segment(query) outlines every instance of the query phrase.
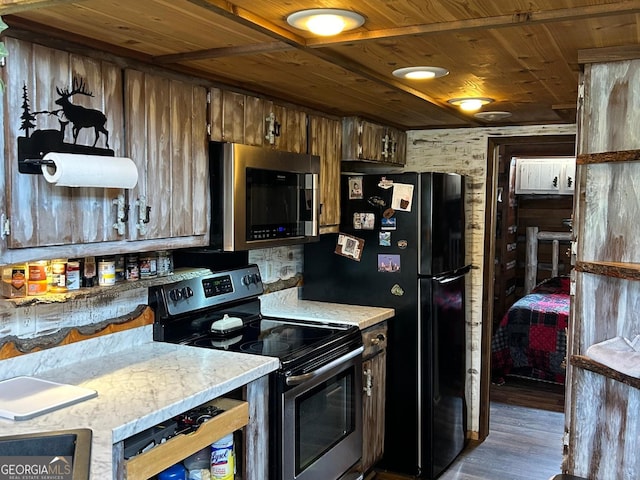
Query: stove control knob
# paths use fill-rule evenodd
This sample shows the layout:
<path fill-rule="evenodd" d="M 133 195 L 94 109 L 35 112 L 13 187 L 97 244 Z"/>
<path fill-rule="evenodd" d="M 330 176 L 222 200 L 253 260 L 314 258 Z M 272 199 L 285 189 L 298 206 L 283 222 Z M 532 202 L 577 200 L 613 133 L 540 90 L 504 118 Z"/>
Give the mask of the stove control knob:
<path fill-rule="evenodd" d="M 247 275 L 243 277 L 243 284 L 247 285 L 248 286 L 252 284 L 257 285 L 261 280 L 260 276 L 257 272 L 252 274 L 247 274 Z"/>
<path fill-rule="evenodd" d="M 174 289 L 169 292 L 169 296 L 171 300 L 175 302 L 178 301 L 183 298 L 183 293 L 181 290 L 177 289 Z"/>
<path fill-rule="evenodd" d="M 192 297 L 193 297 L 194 294 L 193 290 L 189 287 L 183 287 L 181 291 L 182 298 L 186 299 Z"/>

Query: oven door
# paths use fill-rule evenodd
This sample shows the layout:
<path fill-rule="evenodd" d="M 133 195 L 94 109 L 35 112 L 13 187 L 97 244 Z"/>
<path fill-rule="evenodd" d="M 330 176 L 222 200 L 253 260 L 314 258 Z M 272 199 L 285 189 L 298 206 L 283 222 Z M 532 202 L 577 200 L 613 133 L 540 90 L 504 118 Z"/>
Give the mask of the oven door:
<path fill-rule="evenodd" d="M 317 480 L 338 479 L 360 460 L 362 449 L 362 346 L 320 368 L 314 372 L 302 375 L 285 377 L 286 389 L 282 398 L 283 405 L 279 459 L 280 467 L 279 480 Z"/>

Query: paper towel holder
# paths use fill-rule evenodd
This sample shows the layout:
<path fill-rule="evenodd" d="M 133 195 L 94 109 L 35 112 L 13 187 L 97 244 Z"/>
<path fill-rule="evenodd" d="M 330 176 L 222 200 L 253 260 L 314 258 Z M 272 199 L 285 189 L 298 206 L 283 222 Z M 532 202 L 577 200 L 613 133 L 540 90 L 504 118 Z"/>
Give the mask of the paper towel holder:
<path fill-rule="evenodd" d="M 54 165 L 53 161 L 43 157 L 48 153 L 82 154 L 89 154 L 110 157 L 114 157 L 115 153 L 113 150 L 89 148 L 76 145 L 72 152 L 69 151 L 65 152 L 65 149 L 53 151 L 49 151 L 41 152 L 42 158 L 22 158 L 19 154 L 18 163 L 18 167 L 19 173 L 28 174 L 42 174 L 41 165 Z M 78 149 L 79 148 L 86 151 L 79 152 Z"/>

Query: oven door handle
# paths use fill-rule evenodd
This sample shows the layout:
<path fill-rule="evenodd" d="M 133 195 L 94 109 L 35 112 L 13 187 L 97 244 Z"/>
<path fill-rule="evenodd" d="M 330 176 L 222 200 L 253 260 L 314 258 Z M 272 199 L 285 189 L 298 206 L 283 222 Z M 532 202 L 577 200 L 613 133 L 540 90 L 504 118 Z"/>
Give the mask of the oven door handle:
<path fill-rule="evenodd" d="M 287 386 L 295 386 L 318 376 L 336 367 L 361 354 L 364 350 L 364 346 L 361 346 L 356 349 L 341 357 L 340 357 L 317 369 L 312 372 L 300 375 L 286 377 L 285 382 Z"/>

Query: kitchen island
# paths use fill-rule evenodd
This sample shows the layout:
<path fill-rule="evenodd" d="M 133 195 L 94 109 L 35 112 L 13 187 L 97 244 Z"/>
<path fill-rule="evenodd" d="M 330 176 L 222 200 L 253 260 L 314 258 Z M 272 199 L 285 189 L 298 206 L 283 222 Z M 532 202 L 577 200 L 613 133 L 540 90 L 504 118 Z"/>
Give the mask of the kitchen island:
<path fill-rule="evenodd" d="M 82 428 L 90 428 L 93 433 L 91 455 L 90 480 L 119 479 L 117 455 L 114 462 L 114 447 L 129 437 L 175 416 L 258 380 L 278 368 L 280 362 L 275 358 L 214 350 L 151 341 L 151 325 L 133 330 L 88 340 L 6 360 L 0 362 L 0 379 L 29 375 L 46 380 L 79 386 L 96 390 L 98 397 L 23 421 L 0 419 L 0 427 L 3 435 L 8 435 Z"/>

